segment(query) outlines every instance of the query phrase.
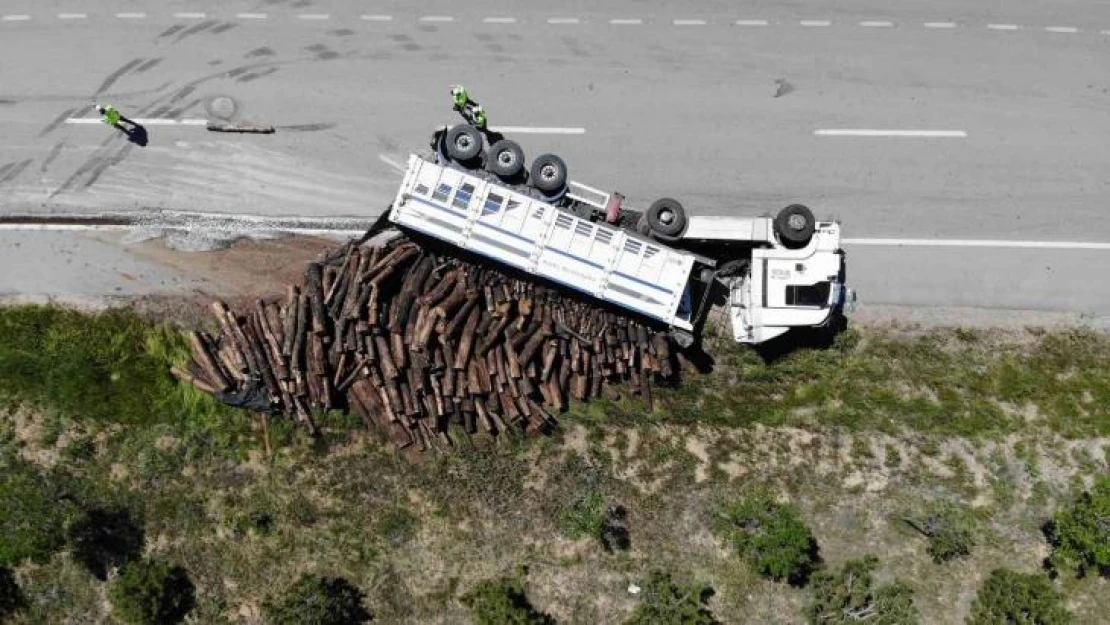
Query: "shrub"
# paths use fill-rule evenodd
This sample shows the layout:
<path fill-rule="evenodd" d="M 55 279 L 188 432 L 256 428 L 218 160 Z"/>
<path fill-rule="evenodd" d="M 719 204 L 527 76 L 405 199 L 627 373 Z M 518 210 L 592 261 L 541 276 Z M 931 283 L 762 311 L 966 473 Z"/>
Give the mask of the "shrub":
<path fill-rule="evenodd" d="M 626 510 L 621 506 L 607 507 L 604 497 L 599 491 L 592 489 L 573 500 L 562 508 L 559 515 L 560 524 L 566 534 L 572 538 L 591 537 L 599 541 L 608 553 L 616 549 L 625 550 L 630 549 L 630 536 L 625 522 Z"/>
<path fill-rule="evenodd" d="M 524 570 L 520 569 L 514 576 L 482 582 L 460 599 L 471 611 L 476 625 L 548 625 L 556 623 L 552 617 L 535 609 L 525 595 L 524 580 Z"/>
<path fill-rule="evenodd" d="M 279 597 L 267 599 L 263 604 L 263 613 L 266 623 L 273 625 L 300 625 L 304 624 L 323 625 L 351 625 L 367 621 L 372 617 L 362 605 L 363 595 L 361 591 L 343 578 L 325 577 L 304 574 L 284 593 Z"/>
<path fill-rule="evenodd" d="M 810 530 L 801 519 L 798 512 L 793 506 L 781 504 L 768 497 L 752 496 L 730 505 L 722 513 L 723 522 L 721 529 L 733 543 L 742 557 L 749 561 L 757 572 L 776 581 L 784 580 L 796 585 L 804 585 L 818 562 L 818 546 Z"/>
<path fill-rule="evenodd" d="M 26 602 L 21 590 L 16 581 L 12 570 L 6 567 L 0 567 L 0 622 L 2 622 L 26 606 Z"/>
<path fill-rule="evenodd" d="M 123 621 L 136 625 L 160 625 L 180 622 L 195 604 L 195 589 L 185 570 L 179 567 L 172 567 L 163 561 L 150 559 L 141 559 L 129 562 L 121 568 L 120 575 L 114 582 L 110 591 L 110 598 L 115 611 Z"/>
<path fill-rule="evenodd" d="M 108 569 L 120 566 L 140 556 L 144 545 L 144 531 L 133 519 L 127 509 L 114 509 L 94 508 L 87 511 L 71 525 L 68 531 L 68 538 L 74 559 L 85 567 L 93 576 L 102 581 L 106 580 Z"/>
<path fill-rule="evenodd" d="M 0 538 L 0 565 L 16 565 L 28 558 L 40 564 L 48 561 L 52 555 L 64 545 L 65 536 L 64 531 L 65 524 L 73 509 L 70 499 L 58 493 L 59 486 L 29 465 L 19 461 L 8 463 L 0 462 Z"/>
<path fill-rule="evenodd" d="M 813 602 L 807 613 L 808 621 L 813 624 L 844 625 L 863 621 L 876 625 L 890 625 L 921 622 L 920 615 L 912 599 L 912 589 L 899 582 L 875 588 L 872 574 L 878 562 L 873 556 L 867 556 L 863 559 L 849 561 L 838 571 L 823 570 L 816 573 L 811 580 Z"/>
<path fill-rule="evenodd" d="M 971 613 L 966 625 L 994 625 L 1000 623 L 1009 623 L 1035 625 L 1056 625 L 1069 623 L 1073 620 L 1063 605 L 1063 598 L 1044 573 L 1023 574 L 1006 569 L 995 569 L 984 583 L 972 605 Z"/>
<path fill-rule="evenodd" d="M 1092 489 L 1081 494 L 1072 506 L 1059 510 L 1046 528 L 1046 533 L 1053 550 L 1049 562 L 1052 567 L 1058 569 L 1075 569 L 1081 575 L 1094 571 L 1104 576 L 1110 575 L 1110 477 L 1105 476 L 1098 479 Z"/>
<path fill-rule="evenodd" d="M 719 623 L 704 604 L 714 591 L 707 585 L 676 585 L 670 575 L 662 571 L 655 570 L 650 573 L 643 586 L 640 602 L 628 620 L 624 621 L 625 625 L 711 625 Z"/>
<path fill-rule="evenodd" d="M 912 527 L 928 539 L 927 553 L 939 564 L 970 555 L 974 542 L 975 526 L 974 519 L 965 511 L 946 504 L 934 510 L 924 521 L 912 518 L 903 519 Z"/>

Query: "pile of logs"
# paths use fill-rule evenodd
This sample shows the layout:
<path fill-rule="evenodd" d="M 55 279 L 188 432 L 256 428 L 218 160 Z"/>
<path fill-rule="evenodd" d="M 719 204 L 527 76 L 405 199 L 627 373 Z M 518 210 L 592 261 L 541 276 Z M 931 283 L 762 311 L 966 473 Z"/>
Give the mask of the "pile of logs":
<path fill-rule="evenodd" d="M 283 301 L 259 301 L 250 309 L 235 315 L 222 301 L 211 304 L 220 333 L 191 332 L 192 360 L 186 370 L 174 369 L 175 376 L 228 402 L 243 405 L 248 390 L 263 401 L 249 407 L 272 413 L 284 413 L 315 434 L 314 412 L 342 408 L 358 414 L 368 427 L 383 430 L 398 448 L 416 445 L 422 449 L 450 440 L 447 426 L 457 424 L 470 434 L 482 430 L 494 435 L 514 428 L 531 435 L 547 431 L 556 424 L 551 414 L 565 409 L 572 398 L 580 401 L 599 396 L 607 384 L 624 383 L 651 408 L 653 378 L 672 376 L 675 362 L 670 337 L 582 297 L 516 277 L 476 260 L 468 260 L 400 235 L 379 246 L 352 241 L 323 261 L 310 264 L 302 285 L 290 286 Z"/>

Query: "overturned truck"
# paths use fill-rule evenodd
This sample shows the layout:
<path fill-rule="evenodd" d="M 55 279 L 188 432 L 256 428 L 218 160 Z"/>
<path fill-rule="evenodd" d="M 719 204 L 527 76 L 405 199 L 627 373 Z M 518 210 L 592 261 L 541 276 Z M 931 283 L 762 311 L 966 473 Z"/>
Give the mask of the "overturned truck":
<path fill-rule="evenodd" d="M 794 329 L 828 327 L 838 315 L 855 306 L 855 292 L 845 285 L 845 265 L 838 222 L 817 222 L 808 207 L 798 204 L 785 207 L 774 217 L 712 217 L 687 215 L 681 203 L 671 198 L 658 199 L 644 212 L 626 206 L 624 196 L 569 180 L 564 160 L 552 154 L 540 155 L 526 170 L 521 146 L 501 135 L 466 124 L 440 128 L 432 138 L 432 155 L 410 155 L 403 182 L 388 212 L 389 221 L 593 297 L 669 327 L 679 346 L 689 346 L 705 317 L 715 287 L 724 287 L 734 339 L 756 345 Z"/>

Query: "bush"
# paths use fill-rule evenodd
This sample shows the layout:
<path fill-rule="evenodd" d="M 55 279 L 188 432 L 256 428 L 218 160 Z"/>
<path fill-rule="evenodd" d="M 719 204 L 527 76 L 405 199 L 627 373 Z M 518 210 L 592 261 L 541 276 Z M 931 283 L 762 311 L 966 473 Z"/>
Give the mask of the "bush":
<path fill-rule="evenodd" d="M 650 573 L 643 586 L 641 602 L 637 606 L 630 618 L 625 621 L 625 625 L 711 625 L 719 623 L 704 604 L 713 592 L 708 585 L 678 585 L 673 582 L 670 575 L 656 569 Z"/>
<path fill-rule="evenodd" d="M 0 567 L 0 622 L 2 622 L 26 606 L 26 601 L 11 569 L 4 567 Z"/>
<path fill-rule="evenodd" d="M 1047 576 L 1042 573 L 1023 574 L 1006 569 L 995 569 L 984 583 L 973 603 L 967 625 L 995 625 L 999 623 L 1009 623 L 1035 625 L 1055 625 L 1069 623 L 1073 620 L 1063 605 L 1063 597 L 1053 586 Z"/>
<path fill-rule="evenodd" d="M 878 562 L 872 555 L 863 559 L 849 561 L 838 571 L 823 570 L 816 573 L 811 580 L 813 600 L 807 615 L 809 623 L 825 625 L 851 624 L 863 621 L 876 625 L 890 625 L 921 622 L 920 615 L 912 599 L 912 589 L 899 582 L 874 588 L 872 574 Z"/>
<path fill-rule="evenodd" d="M 966 511 L 947 505 L 938 508 L 923 521 L 912 518 L 904 518 L 906 522 L 928 539 L 927 553 L 939 564 L 970 555 L 974 542 L 975 526 L 974 519 Z"/>
<path fill-rule="evenodd" d="M 18 564 L 28 558 L 40 564 L 47 562 L 53 554 L 63 546 L 65 541 L 64 526 L 73 509 L 70 499 L 58 492 L 61 487 L 26 463 L 18 461 L 7 463 L 0 460 L 0 538 L 0 566 Z"/>
<path fill-rule="evenodd" d="M 1103 477 L 1098 479 L 1091 491 L 1083 492 L 1072 506 L 1059 510 L 1046 528 L 1046 533 L 1053 550 L 1049 562 L 1054 569 L 1075 569 L 1081 575 L 1094 571 L 1104 576 L 1110 575 L 1110 477 Z"/>
<path fill-rule="evenodd" d="M 799 513 L 793 506 L 780 504 L 768 497 L 756 496 L 746 498 L 727 507 L 722 514 L 723 521 L 721 530 L 733 543 L 742 557 L 750 562 L 757 572 L 776 581 L 785 580 L 792 584 L 801 585 L 805 584 L 818 562 L 818 546 L 810 530 L 801 519 Z"/>
<path fill-rule="evenodd" d="M 515 576 L 482 582 L 460 599 L 471 611 L 476 625 L 547 625 L 556 623 L 552 617 L 535 609 L 525 595 L 524 580 L 524 570 L 520 569 Z"/>
<path fill-rule="evenodd" d="M 115 611 L 122 621 L 135 625 L 158 625 L 181 622 L 195 604 L 195 589 L 185 570 L 179 567 L 173 567 L 159 560 L 141 559 L 129 562 L 121 568 L 120 575 L 114 582 L 110 591 L 110 598 Z"/>
<path fill-rule="evenodd" d="M 102 581 L 106 581 L 109 568 L 120 566 L 140 556 L 144 545 L 144 531 L 132 518 L 130 512 L 125 509 L 110 509 L 94 508 L 87 511 L 69 527 L 68 536 L 74 559 L 85 567 L 93 576 Z"/>
<path fill-rule="evenodd" d="M 263 604 L 263 615 L 266 623 L 273 625 L 351 625 L 367 621 L 372 617 L 362 605 L 363 593 L 343 578 L 323 577 L 303 574 L 294 585 L 279 597 L 267 599 Z"/>
<path fill-rule="evenodd" d="M 625 550 L 630 548 L 630 536 L 625 522 L 626 510 L 621 506 L 608 507 L 603 496 L 598 490 L 591 490 L 573 500 L 562 508 L 559 515 L 560 524 L 567 535 L 572 538 L 591 537 L 599 541 L 607 553 L 616 549 Z"/>

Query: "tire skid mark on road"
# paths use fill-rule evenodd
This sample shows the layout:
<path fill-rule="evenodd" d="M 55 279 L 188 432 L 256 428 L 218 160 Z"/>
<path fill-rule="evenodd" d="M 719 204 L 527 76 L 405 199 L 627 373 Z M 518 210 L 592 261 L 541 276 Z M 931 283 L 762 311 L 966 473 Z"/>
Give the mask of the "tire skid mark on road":
<path fill-rule="evenodd" d="M 16 163 L 4 174 L 0 176 L 0 186 L 14 180 L 32 163 L 34 159 L 25 159 Z"/>
<path fill-rule="evenodd" d="M 236 79 L 236 82 L 243 83 L 253 82 L 254 81 L 263 78 L 279 71 L 278 67 L 272 67 L 259 72 L 254 72 L 243 75 Z"/>
<path fill-rule="evenodd" d="M 163 61 L 162 57 L 156 57 L 158 58 L 153 58 L 146 61 L 137 67 L 135 70 L 136 73 L 142 73 L 147 71 L 153 68 L 158 65 Z"/>
<path fill-rule="evenodd" d="M 221 34 L 227 31 L 238 27 L 238 24 L 231 22 L 225 22 L 212 29 L 210 34 Z"/>
<path fill-rule="evenodd" d="M 127 143 L 113 155 L 102 162 L 92 173 L 82 188 L 86 189 L 94 185 L 100 177 L 108 168 L 118 164 L 125 160 L 135 146 L 133 143 Z"/>
<path fill-rule="evenodd" d="M 158 35 L 159 39 L 171 36 L 186 28 L 184 25 L 176 24 L 171 26 Z"/>
<path fill-rule="evenodd" d="M 39 170 L 40 174 L 46 172 L 49 167 L 60 154 L 67 144 L 66 140 L 63 139 L 54 145 L 44 161 L 42 163 Z"/>
<path fill-rule="evenodd" d="M 217 20 L 206 20 L 181 31 L 174 40 L 175 44 L 191 36 L 213 27 L 219 23 Z"/>
<path fill-rule="evenodd" d="M 105 79 L 101 85 L 96 91 L 94 95 L 98 95 L 103 93 L 125 74 L 143 63 L 142 57 L 131 60 L 127 63 L 110 74 Z"/>
<path fill-rule="evenodd" d="M 74 107 L 63 111 L 53 120 L 42 129 L 37 136 L 40 138 L 49 133 L 64 123 L 66 119 L 70 117 L 83 107 Z"/>
<path fill-rule="evenodd" d="M 177 119 L 187 111 L 203 102 L 203 98 L 195 98 L 187 103 L 171 110 L 166 113 L 166 116 L 170 118 Z"/>

